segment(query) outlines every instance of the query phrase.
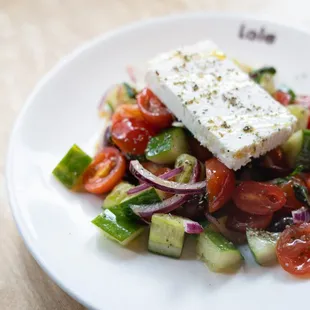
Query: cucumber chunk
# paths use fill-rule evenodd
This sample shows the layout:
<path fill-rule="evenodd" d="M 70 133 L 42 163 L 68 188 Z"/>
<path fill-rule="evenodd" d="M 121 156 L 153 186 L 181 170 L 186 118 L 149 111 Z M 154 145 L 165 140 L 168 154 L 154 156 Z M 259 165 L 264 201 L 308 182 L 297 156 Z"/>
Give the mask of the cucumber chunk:
<path fill-rule="evenodd" d="M 152 217 L 149 237 L 148 250 L 155 253 L 176 258 L 180 258 L 183 249 L 185 230 L 184 232 L 183 218 L 175 216 L 168 214 L 154 214 Z"/>
<path fill-rule="evenodd" d="M 147 159 L 153 162 L 160 164 L 173 164 L 179 155 L 183 154 L 188 152 L 188 147 L 187 138 L 185 132 L 182 128 L 173 127 L 160 133 L 160 134 L 156 136 L 151 138 L 147 146 L 146 152 L 145 154 Z"/>
<path fill-rule="evenodd" d="M 186 154 L 181 154 L 183 155 L 178 156 L 175 163 L 175 168 L 183 167 L 183 171 L 179 174 L 176 177 L 176 181 L 180 183 L 187 183 L 190 181 L 192 174 L 194 168 L 197 162 L 197 159 L 194 157 L 190 155 Z"/>
<path fill-rule="evenodd" d="M 280 235 L 279 233 L 273 233 L 265 231 L 261 231 L 252 229 L 247 229 L 246 234 L 249 246 L 252 253 L 256 261 L 259 265 L 266 266 L 271 265 L 277 262 L 276 249 L 276 244 L 278 239 Z"/>
<path fill-rule="evenodd" d="M 218 272 L 232 272 L 236 270 L 241 266 L 243 262 L 243 258 L 240 252 L 231 242 L 226 239 L 219 233 L 215 231 L 208 225 L 203 234 L 199 235 L 196 249 L 198 257 L 203 261 L 204 261 L 211 271 Z"/>
<path fill-rule="evenodd" d="M 80 183 L 82 175 L 86 169 L 92 161 L 92 158 L 76 145 L 74 144 L 63 158 L 59 163 L 54 169 L 52 173 L 63 185 L 72 190 L 77 188 Z"/>
<path fill-rule="evenodd" d="M 122 245 L 126 245 L 135 238 L 143 232 L 144 226 L 131 220 L 127 218 L 123 210 L 120 206 L 106 209 L 94 219 L 93 218 L 92 223 L 101 229 L 105 236 L 111 239 L 116 241 Z"/>
<path fill-rule="evenodd" d="M 296 166 L 296 159 L 302 148 L 303 140 L 303 134 L 302 130 L 300 130 L 296 132 L 281 146 L 290 167 L 293 168 Z"/>
<path fill-rule="evenodd" d="M 157 191 L 153 188 L 149 188 L 145 190 L 135 194 L 129 195 L 124 199 L 123 199 L 119 205 L 124 211 L 127 217 L 131 218 L 132 219 L 139 219 L 139 217 L 132 212 L 131 206 L 136 205 L 144 205 L 151 204 L 163 201 Z"/>
<path fill-rule="evenodd" d="M 107 195 L 103 203 L 102 208 L 106 209 L 107 208 L 113 207 L 121 203 L 121 201 L 128 197 L 127 191 L 128 192 L 131 188 L 135 187 L 134 186 L 126 182 L 121 182 Z"/>
<path fill-rule="evenodd" d="M 291 104 L 293 105 L 288 105 L 287 108 L 297 119 L 298 120 L 297 125 L 297 130 L 304 129 L 306 129 L 308 124 L 309 114 L 309 110 L 306 108 L 300 105 L 296 104 Z"/>

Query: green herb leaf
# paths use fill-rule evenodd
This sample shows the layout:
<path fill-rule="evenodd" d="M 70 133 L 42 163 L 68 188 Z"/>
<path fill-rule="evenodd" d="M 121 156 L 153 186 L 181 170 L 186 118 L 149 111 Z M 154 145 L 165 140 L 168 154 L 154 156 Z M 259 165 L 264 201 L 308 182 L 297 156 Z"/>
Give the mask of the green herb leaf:
<path fill-rule="evenodd" d="M 306 187 L 299 184 L 293 184 L 293 187 L 296 199 L 300 201 L 306 205 L 304 206 L 310 207 L 310 202 L 308 194 L 308 189 Z"/>
<path fill-rule="evenodd" d="M 294 176 L 302 172 L 303 172 L 304 168 L 304 166 L 302 165 L 298 165 L 294 170 L 289 176 Z"/>

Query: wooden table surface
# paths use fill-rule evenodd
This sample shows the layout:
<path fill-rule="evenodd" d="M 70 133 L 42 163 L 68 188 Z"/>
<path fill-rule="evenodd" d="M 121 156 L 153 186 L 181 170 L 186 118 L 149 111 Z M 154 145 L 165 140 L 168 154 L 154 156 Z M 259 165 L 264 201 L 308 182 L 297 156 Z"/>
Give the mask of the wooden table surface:
<path fill-rule="evenodd" d="M 4 170 L 6 151 L 9 135 L 15 118 L 31 90 L 44 73 L 53 67 L 59 59 L 84 42 L 113 28 L 130 22 L 155 16 L 186 11 L 209 10 L 215 10 L 256 14 L 267 19 L 280 21 L 293 25 L 302 26 L 310 29 L 310 16 L 309 11 L 310 5 L 309 0 L 156 0 L 42 0 L 0 0 L 0 143 L 0 279 L 0 310 L 39 310 L 48 309 L 67 310 L 84 308 L 71 298 L 53 283 L 41 269 L 28 252 L 16 229 L 8 204 L 5 185 Z"/>

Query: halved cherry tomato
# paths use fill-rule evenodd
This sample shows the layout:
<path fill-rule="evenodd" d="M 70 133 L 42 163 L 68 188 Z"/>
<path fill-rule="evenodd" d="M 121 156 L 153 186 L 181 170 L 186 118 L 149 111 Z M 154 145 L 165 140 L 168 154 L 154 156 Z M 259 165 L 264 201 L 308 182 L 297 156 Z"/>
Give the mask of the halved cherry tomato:
<path fill-rule="evenodd" d="M 300 276 L 303 275 L 310 276 L 310 223 L 303 223 L 298 225 L 293 225 L 285 229 L 281 234 L 277 244 L 276 251 L 279 262 L 283 269 L 291 274 Z"/>
<path fill-rule="evenodd" d="M 294 189 L 294 184 L 296 184 L 304 186 L 306 184 L 298 177 L 292 177 L 291 179 L 284 183 L 279 184 L 278 187 L 281 188 L 284 193 L 286 198 L 286 202 L 284 206 L 286 208 L 293 210 L 301 208 L 304 204 L 296 198 L 295 192 Z"/>
<path fill-rule="evenodd" d="M 277 90 L 273 95 L 273 96 L 275 99 L 276 100 L 280 103 L 285 106 L 289 105 L 291 98 L 290 94 L 287 93 L 280 90 Z"/>
<path fill-rule="evenodd" d="M 122 120 L 126 118 L 130 118 L 143 121 L 144 119 L 138 106 L 139 105 L 133 104 L 123 104 L 119 106 L 118 106 L 115 112 L 112 117 L 112 122 L 113 124 Z"/>
<path fill-rule="evenodd" d="M 147 145 L 150 138 L 155 135 L 155 133 L 151 126 L 144 121 L 140 120 L 132 119 L 125 119 L 113 124 L 111 129 L 112 139 L 115 144 L 125 153 L 136 155 L 143 155 Z"/>
<path fill-rule="evenodd" d="M 146 121 L 152 125 L 156 128 L 166 128 L 170 126 L 173 120 L 173 116 L 166 107 L 152 92 L 152 91 L 145 87 L 137 96 L 137 102 L 142 114 Z"/>
<path fill-rule="evenodd" d="M 284 193 L 280 188 L 275 185 L 252 181 L 245 181 L 241 182 L 234 192 L 233 196 L 233 200 L 236 206 L 243 211 L 253 214 L 260 215 L 264 215 L 271 214 L 276 211 L 282 208 L 286 204 L 286 199 Z"/>
<path fill-rule="evenodd" d="M 270 225 L 272 218 L 272 214 L 266 215 L 258 215 L 250 214 L 246 212 L 244 212 L 236 208 L 232 208 L 229 213 L 226 223 L 227 228 L 240 232 L 246 232 L 247 227 L 248 228 L 259 229 L 265 229 Z"/>
<path fill-rule="evenodd" d="M 206 164 L 206 172 L 207 190 L 209 202 L 209 212 L 214 212 L 222 207 L 226 203 L 231 199 L 233 192 L 235 188 L 235 176 L 233 171 L 228 168 L 217 159 L 213 158 L 206 161 L 205 166 Z"/>
<path fill-rule="evenodd" d="M 116 148 L 112 147 L 106 147 L 99 153 L 95 157 L 93 161 L 90 165 L 85 172 L 83 176 L 83 182 L 85 189 L 89 192 L 96 194 L 101 194 L 106 193 L 113 189 L 121 180 L 125 174 L 126 166 L 126 162 L 122 154 Z"/>

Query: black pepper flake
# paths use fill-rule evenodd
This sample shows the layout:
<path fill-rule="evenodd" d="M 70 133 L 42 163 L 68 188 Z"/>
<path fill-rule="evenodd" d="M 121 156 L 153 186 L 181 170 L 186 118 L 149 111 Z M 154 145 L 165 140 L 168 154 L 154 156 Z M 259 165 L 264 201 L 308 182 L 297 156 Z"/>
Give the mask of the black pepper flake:
<path fill-rule="evenodd" d="M 248 133 L 253 132 L 254 129 L 252 129 L 254 128 L 248 125 L 246 125 L 243 129 L 244 132 Z"/>
<path fill-rule="evenodd" d="M 188 55 L 184 55 L 184 59 L 187 63 L 188 62 L 190 61 L 190 57 Z"/>
<path fill-rule="evenodd" d="M 193 91 L 197 91 L 199 88 L 197 84 L 194 84 L 193 89 Z"/>
<path fill-rule="evenodd" d="M 174 66 L 173 69 L 174 71 L 179 72 L 179 68 L 176 66 Z"/>
<path fill-rule="evenodd" d="M 221 125 L 222 129 L 223 128 L 229 129 L 230 128 L 230 124 L 229 126 L 225 120 Z"/>
<path fill-rule="evenodd" d="M 198 122 L 201 126 L 201 122 L 198 118 Z"/>
<path fill-rule="evenodd" d="M 159 76 L 159 72 L 156 70 L 155 72 L 157 76 Z"/>

